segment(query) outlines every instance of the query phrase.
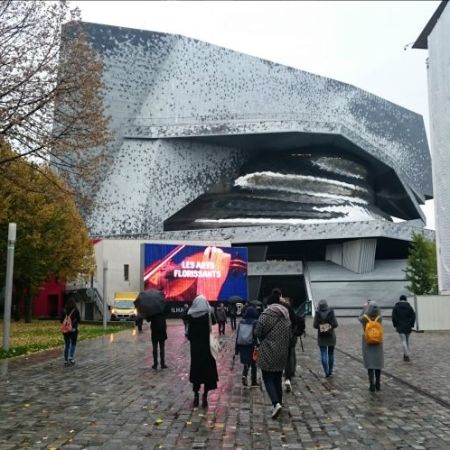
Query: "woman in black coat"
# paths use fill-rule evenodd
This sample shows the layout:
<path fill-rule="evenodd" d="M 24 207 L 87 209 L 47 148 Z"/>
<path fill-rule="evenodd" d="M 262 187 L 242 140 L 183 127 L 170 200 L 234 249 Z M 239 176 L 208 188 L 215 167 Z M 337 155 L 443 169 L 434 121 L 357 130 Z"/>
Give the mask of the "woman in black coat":
<path fill-rule="evenodd" d="M 193 386 L 194 396 L 194 400 L 193 407 L 199 406 L 199 393 L 201 385 L 204 384 L 204 390 L 202 398 L 202 407 L 208 407 L 207 396 L 209 391 L 217 388 L 218 375 L 216 362 L 210 351 L 209 335 L 210 335 L 212 319 L 211 308 L 204 296 L 199 295 L 194 300 L 188 312 L 188 339 L 190 342 L 191 366 L 189 379 Z"/>

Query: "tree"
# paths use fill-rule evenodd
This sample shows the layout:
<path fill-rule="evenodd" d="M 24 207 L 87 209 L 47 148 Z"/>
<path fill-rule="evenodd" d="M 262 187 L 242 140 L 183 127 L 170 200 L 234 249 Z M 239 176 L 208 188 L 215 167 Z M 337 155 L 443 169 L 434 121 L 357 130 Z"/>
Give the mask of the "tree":
<path fill-rule="evenodd" d="M 5 142 L 0 140 L 0 158 L 11 160 L 8 173 L 0 178 L 0 242 L 6 243 L 8 222 L 16 222 L 18 226 L 14 268 L 14 303 L 17 307 L 19 300 L 25 296 L 26 312 L 26 319 L 31 320 L 32 300 L 40 286 L 51 277 L 63 282 L 81 275 L 89 276 L 93 272 L 95 265 L 92 246 L 84 223 L 76 207 L 73 197 L 60 188 L 65 183 L 49 168 L 44 167 L 41 171 L 36 171 L 25 159 L 11 159 L 15 154 Z M 6 245 L 0 245 L 0 279 L 5 280 Z"/>
<path fill-rule="evenodd" d="M 33 168 L 41 170 L 42 163 L 65 171 L 69 176 L 92 182 L 98 164 L 106 157 L 102 150 L 111 137 L 107 129 L 108 121 L 104 114 L 103 103 L 102 63 L 88 43 L 81 24 L 79 10 L 70 9 L 66 1 L 22 1 L 2 0 L 0 4 L 0 136 L 7 140 L 18 151 L 14 155 L 0 158 L 0 175 L 9 170 L 9 163 L 20 158 L 32 156 Z"/>
<path fill-rule="evenodd" d="M 438 294 L 437 273 L 436 246 L 434 241 L 428 240 L 421 234 L 415 233 L 409 248 L 407 267 L 405 270 L 406 278 L 409 283 L 406 287 L 412 293 L 416 295 L 433 294 Z"/>

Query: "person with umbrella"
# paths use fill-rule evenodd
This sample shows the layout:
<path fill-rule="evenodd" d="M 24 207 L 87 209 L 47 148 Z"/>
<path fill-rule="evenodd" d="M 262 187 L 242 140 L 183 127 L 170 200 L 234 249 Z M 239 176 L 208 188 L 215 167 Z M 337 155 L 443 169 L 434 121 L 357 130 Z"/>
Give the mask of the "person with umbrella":
<path fill-rule="evenodd" d="M 167 368 L 165 361 L 165 341 L 167 338 L 167 326 L 166 322 L 164 296 L 162 292 L 156 289 L 150 289 L 140 293 L 134 303 L 140 316 L 146 317 L 147 322 L 150 322 L 151 332 L 151 336 L 153 351 L 153 369 L 157 369 L 158 365 L 158 345 L 159 347 L 161 369 Z"/>
<path fill-rule="evenodd" d="M 166 318 L 164 313 L 160 313 L 147 317 L 147 321 L 150 322 L 151 333 L 151 337 L 153 353 L 153 364 L 152 368 L 157 370 L 158 364 L 158 347 L 159 345 L 160 361 L 160 365 L 161 369 L 165 369 L 169 367 L 165 363 L 165 340 L 167 340 L 167 329 Z"/>
<path fill-rule="evenodd" d="M 207 397 L 209 391 L 217 388 L 218 375 L 216 362 L 210 351 L 210 345 L 209 338 L 214 318 L 211 307 L 206 299 L 203 295 L 197 295 L 188 311 L 188 339 L 190 342 L 190 348 L 191 362 L 189 379 L 193 386 L 194 396 L 193 407 L 199 406 L 199 393 L 202 383 L 204 386 L 204 390 L 202 398 L 202 407 L 208 407 L 208 402 Z"/>

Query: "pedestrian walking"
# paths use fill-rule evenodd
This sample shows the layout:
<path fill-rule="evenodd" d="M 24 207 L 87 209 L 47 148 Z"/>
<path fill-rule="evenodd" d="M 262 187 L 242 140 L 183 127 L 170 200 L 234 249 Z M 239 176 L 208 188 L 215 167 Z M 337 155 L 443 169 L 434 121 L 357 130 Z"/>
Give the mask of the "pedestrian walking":
<path fill-rule="evenodd" d="M 183 312 L 182 310 L 181 316 L 184 326 L 184 334 L 187 339 L 188 333 L 188 314 L 189 306 L 188 304 L 184 304 L 183 307 Z"/>
<path fill-rule="evenodd" d="M 288 309 L 289 317 L 291 324 L 291 339 L 289 345 L 289 352 L 287 362 L 284 371 L 285 384 L 284 382 L 286 392 L 292 392 L 292 387 L 291 380 L 294 375 L 295 377 L 296 365 L 296 344 L 298 339 L 297 328 L 297 318 L 291 304 L 291 299 L 287 297 L 280 297 L 280 303 Z"/>
<path fill-rule="evenodd" d="M 138 333 L 142 333 L 143 331 L 143 324 L 144 318 L 142 316 L 138 315 L 135 320 L 135 324 L 138 330 Z"/>
<path fill-rule="evenodd" d="M 392 312 L 392 322 L 400 337 L 403 349 L 403 357 L 404 361 L 410 361 L 410 357 L 411 353 L 409 344 L 409 340 L 412 329 L 414 326 L 416 318 L 415 312 L 411 305 L 407 302 L 407 298 L 405 295 L 401 295 L 398 302 L 395 305 Z"/>
<path fill-rule="evenodd" d="M 217 388 L 218 376 L 216 362 L 210 351 L 210 347 L 209 338 L 211 330 L 211 326 L 214 322 L 214 317 L 212 313 L 212 309 L 204 296 L 198 295 L 194 300 L 188 311 L 188 339 L 190 342 L 190 348 L 191 362 L 189 379 L 193 386 L 194 396 L 193 407 L 199 406 L 199 393 L 202 383 L 204 387 L 202 399 L 202 407 L 208 407 L 208 392 Z"/>
<path fill-rule="evenodd" d="M 74 365 L 75 361 L 74 357 L 75 353 L 78 335 L 78 327 L 81 321 L 80 313 L 73 298 L 69 298 L 66 304 L 60 321 L 65 345 L 64 348 L 64 365 L 67 366 Z"/>
<path fill-rule="evenodd" d="M 165 342 L 167 339 L 167 327 L 166 318 L 164 313 L 158 313 L 160 314 L 153 315 L 147 318 L 150 323 L 151 332 L 151 336 L 153 355 L 153 364 L 152 368 L 156 370 L 158 366 L 158 346 L 159 348 L 160 365 L 161 369 L 165 369 L 169 367 L 165 363 Z"/>
<path fill-rule="evenodd" d="M 243 317 L 238 326 L 236 335 L 235 350 L 235 355 L 240 355 L 240 361 L 243 365 L 242 380 L 242 385 L 247 386 L 249 381 L 247 380 L 249 369 L 251 370 L 251 387 L 258 387 L 257 378 L 257 369 L 256 364 L 253 358 L 253 354 L 257 340 L 254 332 L 256 323 L 258 318 L 258 314 L 256 308 L 252 307 L 248 307 Z"/>
<path fill-rule="evenodd" d="M 286 366 L 289 352 L 289 345 L 291 334 L 291 326 L 288 310 L 280 304 L 281 291 L 275 287 L 267 300 L 268 307 L 263 311 L 259 317 L 255 327 L 255 334 L 260 342 L 257 364 L 261 368 L 264 384 L 273 406 L 271 417 L 276 418 L 282 410 L 282 373 Z"/>
<path fill-rule="evenodd" d="M 361 322 L 364 332 L 362 338 L 362 348 L 364 367 L 368 370 L 369 384 L 369 390 L 372 392 L 380 390 L 380 382 L 381 374 L 384 364 L 383 340 L 382 319 L 380 309 L 375 301 L 370 301 L 365 309 L 359 318 L 360 324 Z M 372 334 L 372 341 L 370 337 Z"/>
<path fill-rule="evenodd" d="M 221 303 L 218 307 L 216 311 L 216 317 L 218 325 L 219 335 L 225 335 L 225 325 L 227 322 L 227 318 L 225 309 L 223 303 Z"/>
<path fill-rule="evenodd" d="M 335 328 L 339 327 L 335 315 L 334 310 L 329 307 L 325 299 L 320 300 L 314 317 L 313 326 L 317 330 L 317 340 L 321 356 L 321 362 L 325 375 L 327 378 L 333 375 L 334 361 L 334 351 L 336 343 L 336 339 Z"/>
<path fill-rule="evenodd" d="M 236 330 L 236 323 L 237 311 L 237 307 L 235 303 L 231 303 L 229 306 L 229 314 L 231 330 Z"/>

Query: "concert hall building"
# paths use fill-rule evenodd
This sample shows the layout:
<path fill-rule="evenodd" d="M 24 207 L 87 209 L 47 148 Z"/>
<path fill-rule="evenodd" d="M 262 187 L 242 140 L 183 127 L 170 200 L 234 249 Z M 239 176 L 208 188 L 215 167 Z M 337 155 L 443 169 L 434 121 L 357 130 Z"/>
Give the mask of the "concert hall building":
<path fill-rule="evenodd" d="M 92 238 L 137 241 L 198 242 L 228 242 L 231 246 L 248 247 L 248 295 L 250 299 L 263 299 L 272 288 L 278 286 L 298 304 L 324 298 L 341 313 L 355 313 L 369 297 L 388 308 L 406 291 L 404 270 L 412 233 L 422 233 L 433 239 L 433 233 L 425 228 L 425 220 L 420 205 L 433 196 L 430 155 L 422 116 L 354 86 L 183 36 L 88 23 L 83 23 L 89 40 L 104 62 L 105 106 L 115 138 L 109 148 L 110 160 L 98 174 L 95 186 L 74 184 L 80 189 L 95 191 L 95 206 L 86 218 Z"/>

